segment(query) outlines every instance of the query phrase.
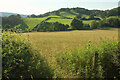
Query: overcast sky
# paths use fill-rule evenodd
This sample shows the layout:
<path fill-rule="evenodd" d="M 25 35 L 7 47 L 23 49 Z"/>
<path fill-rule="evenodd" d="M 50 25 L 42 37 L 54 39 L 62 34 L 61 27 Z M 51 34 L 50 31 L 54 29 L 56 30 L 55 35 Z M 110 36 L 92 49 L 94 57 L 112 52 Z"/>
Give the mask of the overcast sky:
<path fill-rule="evenodd" d="M 62 8 L 67 8 L 80 7 L 90 9 L 97 9 L 104 10 L 114 8 L 118 6 L 118 1 L 120 0 L 99 0 L 101 1 L 93 0 L 1 0 L 0 5 L 0 12 L 10 12 L 22 14 L 41 14 L 51 11 L 56 10 Z"/>

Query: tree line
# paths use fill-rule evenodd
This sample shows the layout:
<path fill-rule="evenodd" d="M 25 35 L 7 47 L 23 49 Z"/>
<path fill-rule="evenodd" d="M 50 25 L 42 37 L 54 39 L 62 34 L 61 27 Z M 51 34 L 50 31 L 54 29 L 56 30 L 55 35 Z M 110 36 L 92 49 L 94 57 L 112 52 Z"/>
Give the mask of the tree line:
<path fill-rule="evenodd" d="M 24 22 L 19 14 L 15 15 L 13 15 L 6 17 L 2 17 L 2 28 L 5 30 L 10 29 L 14 30 L 12 29 L 19 29 L 24 30 L 29 27 L 24 23 Z"/>
<path fill-rule="evenodd" d="M 32 29 L 33 30 L 28 30 L 28 26 L 26 29 L 22 29 L 24 28 L 19 25 L 24 23 L 19 15 L 11 15 L 11 16 L 3 18 L 3 28 L 4 30 L 11 29 L 12 31 L 19 30 L 21 29 L 23 32 L 30 31 L 37 31 L 41 32 L 52 31 L 61 31 L 76 30 L 81 30 L 86 29 L 84 30 L 91 29 L 96 29 L 109 27 L 114 28 L 118 28 L 120 25 L 120 21 L 117 17 L 115 18 L 109 18 L 101 20 L 95 20 L 94 21 L 94 17 L 90 16 L 90 19 L 93 19 L 93 22 L 92 20 L 91 25 L 89 24 L 82 23 L 84 22 L 80 19 L 84 19 L 79 16 L 79 15 L 74 18 L 71 23 L 71 25 L 67 25 L 57 22 L 46 22 L 44 21 L 39 24 Z"/>
<path fill-rule="evenodd" d="M 43 22 L 39 24 L 31 30 L 36 31 L 42 32 L 51 31 L 67 31 L 69 27 L 69 25 L 65 25 L 58 22 L 52 22 L 54 23 L 50 22 L 52 23 L 48 22 Z"/>
<path fill-rule="evenodd" d="M 91 25 L 89 24 L 84 24 L 83 21 L 78 19 L 79 18 L 74 18 L 72 21 L 70 27 L 69 25 L 65 25 L 61 23 L 57 22 L 43 22 L 39 24 L 35 27 L 34 27 L 33 31 L 45 32 L 48 31 L 62 31 L 77 30 L 85 30 L 94 29 L 107 28 L 111 28 L 109 27 L 114 28 L 119 28 L 120 24 L 120 20 L 117 18 L 111 18 L 103 20 L 98 21 L 94 20 L 92 21 Z"/>

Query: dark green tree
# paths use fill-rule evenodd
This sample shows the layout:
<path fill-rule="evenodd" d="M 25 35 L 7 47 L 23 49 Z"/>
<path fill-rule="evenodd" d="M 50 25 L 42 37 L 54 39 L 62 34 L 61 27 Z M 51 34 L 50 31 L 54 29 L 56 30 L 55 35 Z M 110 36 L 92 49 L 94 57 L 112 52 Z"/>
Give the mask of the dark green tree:
<path fill-rule="evenodd" d="M 86 29 L 90 29 L 90 25 L 88 24 L 83 24 L 83 28 Z"/>
<path fill-rule="evenodd" d="M 117 18 L 109 18 L 107 21 L 109 25 L 109 27 L 119 27 L 120 25 L 120 20 Z"/>
<path fill-rule="evenodd" d="M 21 15 L 19 14 L 16 15 L 20 18 L 21 18 Z"/>
<path fill-rule="evenodd" d="M 32 18 L 36 18 L 37 16 L 34 14 L 31 15 Z"/>
<path fill-rule="evenodd" d="M 90 28 L 92 29 L 96 29 L 98 25 L 99 24 L 95 21 L 94 20 L 91 24 Z"/>
<path fill-rule="evenodd" d="M 76 16 L 77 19 L 81 19 L 82 16 L 80 14 Z"/>
<path fill-rule="evenodd" d="M 83 22 L 79 20 L 74 18 L 71 23 L 72 29 L 78 30 L 83 29 Z"/>
<path fill-rule="evenodd" d="M 8 24 L 10 25 L 10 28 L 15 28 L 13 27 L 17 26 L 21 24 L 21 26 L 19 26 L 20 29 L 25 30 L 25 28 L 29 28 L 28 27 L 19 14 L 17 15 L 12 15 L 7 17 L 3 17 L 2 22 L 3 28 L 4 30 L 5 25 Z M 16 27 L 16 29 L 17 29 L 17 28 Z"/>
<path fill-rule="evenodd" d="M 99 21 L 98 24 L 98 28 L 110 27 L 109 26 L 109 24 L 104 21 Z"/>

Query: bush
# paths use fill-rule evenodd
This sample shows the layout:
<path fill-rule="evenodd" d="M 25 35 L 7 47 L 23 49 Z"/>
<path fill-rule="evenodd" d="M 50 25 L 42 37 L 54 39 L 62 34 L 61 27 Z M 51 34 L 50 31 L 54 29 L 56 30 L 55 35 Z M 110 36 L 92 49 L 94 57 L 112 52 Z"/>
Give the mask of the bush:
<path fill-rule="evenodd" d="M 104 71 L 105 71 L 103 75 L 104 75 L 105 78 L 120 78 L 120 71 L 119 73 L 120 65 L 120 51 L 119 47 L 120 49 L 119 43 L 115 42 L 103 42 L 103 44 L 101 46 L 100 58 L 101 62 L 101 66 L 102 66 Z"/>
<path fill-rule="evenodd" d="M 3 78 L 9 78 L 7 79 L 16 78 L 20 79 L 21 76 L 23 79 L 27 78 L 31 78 L 31 76 L 34 78 L 51 78 L 53 75 L 52 70 L 48 65 L 46 61 L 40 54 L 37 50 L 34 50 L 30 44 L 27 39 L 22 38 L 22 36 L 16 34 L 8 33 L 10 32 L 5 32 L 3 33 L 2 44 L 2 59 L 3 59 L 2 61 L 3 65 L 2 63 L 3 69 Z"/>
<path fill-rule="evenodd" d="M 88 46 L 81 49 L 81 48 L 74 49 L 66 52 L 63 55 L 59 56 L 61 55 L 56 56 L 57 61 L 61 68 L 65 70 L 66 74 L 68 74 L 70 77 L 72 73 L 72 76 L 79 78 L 120 78 L 120 72 L 119 74 L 120 64 L 120 52 L 118 48 L 118 43 L 116 42 L 107 41 L 109 42 L 106 41 L 106 42 L 103 41 L 101 45 L 96 47 L 97 46 L 92 46 L 89 42 L 89 45 Z"/>

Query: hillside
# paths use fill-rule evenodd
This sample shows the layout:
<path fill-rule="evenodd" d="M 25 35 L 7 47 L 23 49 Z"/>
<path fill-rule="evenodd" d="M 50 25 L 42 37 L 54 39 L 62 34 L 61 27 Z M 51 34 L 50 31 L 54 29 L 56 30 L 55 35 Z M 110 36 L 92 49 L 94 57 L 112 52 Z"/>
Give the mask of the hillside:
<path fill-rule="evenodd" d="M 44 13 L 46 14 L 34 15 L 29 16 L 34 19 L 33 20 L 37 18 L 39 18 L 40 21 L 37 23 L 40 23 L 42 19 L 43 21 L 48 22 L 58 22 L 63 24 L 67 24 L 70 25 L 72 20 L 78 15 L 81 15 L 82 18 L 89 18 L 90 15 L 93 15 L 97 18 L 102 18 L 100 19 L 107 17 L 109 18 L 110 15 L 110 17 L 113 16 L 117 16 L 118 14 L 118 9 L 120 8 L 114 8 L 110 10 L 104 10 L 106 11 L 98 10 L 89 10 L 84 8 L 80 8 L 79 7 L 75 8 L 61 8 L 61 9 L 50 12 Z M 83 20 L 82 19 L 83 23 L 91 25 L 91 22 L 95 20 Z M 31 28 L 33 27 L 32 25 Z M 46 18 L 47 16 L 47 20 Z"/>
<path fill-rule="evenodd" d="M 24 18 L 23 17 L 26 17 L 26 15 L 21 15 L 22 17 L 23 22 L 22 25 L 20 22 L 22 28 L 23 26 L 23 29 L 28 28 L 28 29 L 32 29 L 42 22 L 58 22 L 66 25 L 66 24 L 70 26 L 71 26 L 71 23 L 74 18 L 79 15 L 82 17 L 80 18 L 84 18 L 88 19 L 92 14 L 95 18 L 99 18 L 101 19 L 106 18 L 106 19 L 113 16 L 114 17 L 116 17 L 118 14 L 118 9 L 120 8 L 116 8 L 109 10 L 104 11 L 98 10 L 89 10 L 84 8 L 80 8 L 79 7 L 75 8 L 61 8 L 61 9 L 50 12 L 45 13 L 45 14 L 35 15 L 33 14 L 28 16 L 30 17 Z M 88 24 L 91 25 L 91 22 L 95 20 L 83 20 L 85 19 L 82 20 L 84 24 Z M 3 17 L 11 15 L 16 15 L 16 13 L 6 13 L 2 12 L 3 16 L 2 14 Z"/>
<path fill-rule="evenodd" d="M 63 24 L 67 24 L 70 25 L 72 20 L 79 14 L 81 13 L 82 17 L 89 17 L 90 13 L 94 11 L 89 12 L 89 10 L 82 8 L 70 8 L 72 9 L 66 8 L 62 8 L 60 9 L 55 11 L 49 12 L 41 15 L 35 16 L 37 15 L 31 15 L 30 18 L 23 18 L 23 19 L 27 25 L 28 25 L 30 29 L 34 28 L 36 25 L 43 21 L 48 22 L 58 22 Z M 88 23 L 89 25 L 91 21 L 82 21 L 85 23 L 89 22 Z M 78 12 L 76 11 L 79 10 Z"/>

